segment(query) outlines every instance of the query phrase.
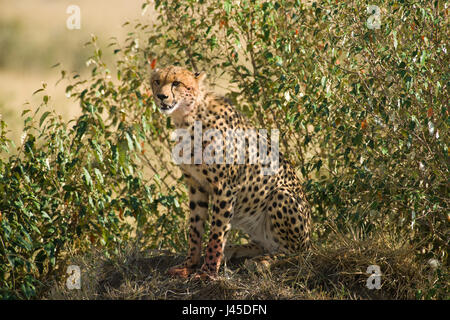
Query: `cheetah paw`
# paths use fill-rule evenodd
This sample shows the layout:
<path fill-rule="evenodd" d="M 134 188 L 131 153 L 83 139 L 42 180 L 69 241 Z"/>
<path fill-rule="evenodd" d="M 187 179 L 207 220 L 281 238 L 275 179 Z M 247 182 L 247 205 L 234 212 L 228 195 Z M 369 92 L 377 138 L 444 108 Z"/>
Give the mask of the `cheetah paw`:
<path fill-rule="evenodd" d="M 186 266 L 176 266 L 174 267 L 173 267 L 168 270 L 168 274 L 172 276 L 175 276 L 183 278 L 188 278 L 189 276 L 190 275 L 194 273 L 196 271 L 192 268 L 190 268 Z"/>
<path fill-rule="evenodd" d="M 193 277 L 194 280 L 211 281 L 217 280 L 217 278 L 215 274 L 209 273 L 205 271 L 199 270 Z"/>

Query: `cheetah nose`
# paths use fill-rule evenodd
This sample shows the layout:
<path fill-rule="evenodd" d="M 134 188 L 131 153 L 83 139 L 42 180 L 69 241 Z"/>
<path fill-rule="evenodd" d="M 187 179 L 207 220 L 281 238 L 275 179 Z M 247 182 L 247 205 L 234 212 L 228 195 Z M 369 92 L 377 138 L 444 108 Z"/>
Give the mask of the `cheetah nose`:
<path fill-rule="evenodd" d="M 168 98 L 169 97 L 163 94 L 158 94 L 157 97 L 162 101 Z"/>

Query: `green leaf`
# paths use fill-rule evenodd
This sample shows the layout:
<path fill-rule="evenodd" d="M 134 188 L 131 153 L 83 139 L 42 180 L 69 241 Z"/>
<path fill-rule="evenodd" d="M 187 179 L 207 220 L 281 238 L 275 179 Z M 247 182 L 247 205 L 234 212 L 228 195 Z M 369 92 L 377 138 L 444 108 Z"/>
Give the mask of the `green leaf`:
<path fill-rule="evenodd" d="M 229 15 L 231 11 L 232 7 L 232 4 L 230 0 L 226 0 L 224 3 L 224 8 L 225 12 Z"/>
<path fill-rule="evenodd" d="M 275 61 L 276 65 L 281 66 L 283 65 L 283 59 L 279 56 L 275 56 Z"/>
<path fill-rule="evenodd" d="M 32 95 L 34 95 L 40 92 L 45 91 L 43 90 L 45 89 L 41 88 L 37 90 L 32 93 Z"/>
<path fill-rule="evenodd" d="M 92 181 L 91 177 L 89 173 L 86 169 L 87 168 L 83 168 L 84 178 L 85 176 L 85 181 L 87 186 L 92 186 Z"/>
<path fill-rule="evenodd" d="M 134 148 L 133 141 L 129 134 L 126 132 L 125 131 L 125 136 L 127 140 L 128 146 L 128 148 L 131 152 Z"/>
<path fill-rule="evenodd" d="M 99 169 L 95 168 L 94 169 L 94 173 L 96 174 L 97 180 L 101 183 L 99 184 L 103 184 L 104 180 L 103 181 L 103 176 Z"/>
<path fill-rule="evenodd" d="M 40 128 L 41 127 L 43 123 L 48 116 L 51 112 L 47 111 L 45 112 L 44 112 L 40 119 L 39 124 Z"/>
<path fill-rule="evenodd" d="M 21 115 L 22 116 L 23 116 L 27 113 L 31 112 L 31 110 L 29 109 L 27 109 L 23 111 Z"/>

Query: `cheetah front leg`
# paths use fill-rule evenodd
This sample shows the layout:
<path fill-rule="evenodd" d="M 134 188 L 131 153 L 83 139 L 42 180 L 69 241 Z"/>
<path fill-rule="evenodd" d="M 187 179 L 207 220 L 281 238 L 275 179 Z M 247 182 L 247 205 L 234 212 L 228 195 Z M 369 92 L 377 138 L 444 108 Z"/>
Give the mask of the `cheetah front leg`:
<path fill-rule="evenodd" d="M 200 271 L 196 274 L 196 278 L 207 279 L 214 279 L 218 272 L 224 255 L 223 253 L 226 243 L 227 235 L 231 227 L 230 221 L 233 215 L 233 200 L 231 197 L 214 195 L 213 199 L 212 216 L 209 240 L 206 250 L 205 259 Z M 232 192 L 222 192 L 225 194 L 229 194 Z"/>
<path fill-rule="evenodd" d="M 201 186 L 195 185 L 191 185 L 189 189 L 190 222 L 189 239 L 189 246 L 188 255 L 184 263 L 180 265 L 171 268 L 168 272 L 170 275 L 183 277 L 186 278 L 191 274 L 195 272 L 200 265 L 201 256 L 202 238 L 204 231 L 204 223 L 207 219 L 208 213 L 208 206 L 209 196 L 205 190 Z"/>

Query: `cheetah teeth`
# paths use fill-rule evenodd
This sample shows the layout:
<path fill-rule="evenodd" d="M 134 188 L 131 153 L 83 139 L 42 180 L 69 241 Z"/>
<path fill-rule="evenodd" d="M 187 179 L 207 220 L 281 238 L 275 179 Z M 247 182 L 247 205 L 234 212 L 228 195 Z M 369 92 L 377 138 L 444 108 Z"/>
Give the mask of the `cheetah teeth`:
<path fill-rule="evenodd" d="M 161 104 L 160 109 L 163 112 L 167 114 L 169 114 L 173 112 L 178 106 L 178 105 L 176 102 L 171 105 L 163 104 Z"/>

